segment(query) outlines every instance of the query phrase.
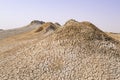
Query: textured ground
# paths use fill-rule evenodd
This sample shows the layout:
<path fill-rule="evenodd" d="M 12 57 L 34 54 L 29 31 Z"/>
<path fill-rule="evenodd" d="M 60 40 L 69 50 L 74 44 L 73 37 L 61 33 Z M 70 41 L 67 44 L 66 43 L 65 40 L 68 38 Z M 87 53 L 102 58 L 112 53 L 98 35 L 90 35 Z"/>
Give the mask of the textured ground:
<path fill-rule="evenodd" d="M 120 41 L 120 33 L 107 33 L 107 34 L 116 39 Z"/>
<path fill-rule="evenodd" d="M 48 24 L 43 24 L 42 29 L 38 28 L 36 33 L 36 29 L 26 33 L 14 36 L 14 37 L 7 38 L 0 41 L 0 80 L 120 80 L 120 42 L 112 38 L 100 30 L 92 24 L 88 22 L 78 22 L 73 20 L 69 20 L 63 27 L 57 28 L 55 24 L 47 23 Z"/>

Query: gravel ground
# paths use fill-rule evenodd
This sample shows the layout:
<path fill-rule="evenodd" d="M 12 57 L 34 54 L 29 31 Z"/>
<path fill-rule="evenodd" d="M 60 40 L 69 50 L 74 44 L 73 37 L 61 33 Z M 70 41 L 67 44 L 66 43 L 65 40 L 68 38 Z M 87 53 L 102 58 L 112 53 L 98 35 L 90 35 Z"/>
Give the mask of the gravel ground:
<path fill-rule="evenodd" d="M 110 37 L 103 32 L 97 28 L 92 24 L 88 22 L 78 22 L 73 20 L 69 20 L 62 28 L 59 28 L 53 32 L 48 34 L 48 33 L 43 32 L 31 33 L 34 34 L 34 38 L 32 35 L 30 39 L 26 38 L 28 39 L 17 40 L 17 38 L 16 37 L 14 43 L 12 40 L 6 39 L 2 41 L 0 41 L 0 43 L 4 43 L 0 46 L 0 80 L 120 80 L 120 42 Z"/>

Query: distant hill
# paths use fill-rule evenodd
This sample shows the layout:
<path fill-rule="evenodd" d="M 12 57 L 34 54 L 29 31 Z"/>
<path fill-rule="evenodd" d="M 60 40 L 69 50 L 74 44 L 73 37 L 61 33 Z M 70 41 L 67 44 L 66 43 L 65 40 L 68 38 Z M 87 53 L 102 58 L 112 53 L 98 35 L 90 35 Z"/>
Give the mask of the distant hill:
<path fill-rule="evenodd" d="M 3 31 L 3 29 L 0 29 L 0 31 Z"/>
<path fill-rule="evenodd" d="M 49 22 L 43 23 L 43 24 L 36 28 L 24 33 L 14 36 L 0 40 L 0 80 L 53 80 L 120 80 L 120 41 L 110 36 L 98 28 L 93 24 L 87 21 L 81 22 L 72 19 L 68 21 L 62 26 L 51 22 Z"/>
<path fill-rule="evenodd" d="M 114 38 L 115 38 L 115 39 L 120 41 L 120 33 L 116 33 L 108 32 L 107 34 Z"/>
<path fill-rule="evenodd" d="M 27 32 L 32 30 L 38 27 L 44 23 L 46 22 L 35 20 L 33 21 L 28 25 L 23 27 L 22 27 L 14 29 L 5 30 L 0 32 L 0 39 L 6 38 L 11 36 L 15 36 L 15 35 Z"/>

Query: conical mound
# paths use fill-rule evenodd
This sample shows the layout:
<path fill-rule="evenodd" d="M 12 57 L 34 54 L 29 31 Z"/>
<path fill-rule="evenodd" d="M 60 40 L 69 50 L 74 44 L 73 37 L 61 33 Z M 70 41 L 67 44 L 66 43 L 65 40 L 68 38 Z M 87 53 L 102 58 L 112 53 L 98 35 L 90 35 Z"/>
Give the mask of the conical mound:
<path fill-rule="evenodd" d="M 57 26 L 51 22 L 46 22 L 48 23 L 45 23 L 39 27 L 39 28 L 35 30 L 35 32 L 39 32 L 44 30 L 45 32 L 54 31 L 59 27 Z"/>
<path fill-rule="evenodd" d="M 79 22 L 72 19 L 72 20 L 67 21 L 64 26 L 66 27 L 62 29 L 64 30 L 62 32 L 64 33 L 61 33 L 61 34 L 65 33 L 63 34 L 66 34 L 64 31 L 66 30 L 68 33 L 69 34 L 76 34 L 74 35 L 79 34 L 79 36 L 77 36 L 82 38 L 80 39 L 91 40 L 96 40 L 94 39 L 99 40 L 107 40 L 105 41 L 110 40 L 114 40 L 112 38 L 105 33 L 99 29 L 94 25 L 92 23 L 85 21 L 87 22 Z"/>

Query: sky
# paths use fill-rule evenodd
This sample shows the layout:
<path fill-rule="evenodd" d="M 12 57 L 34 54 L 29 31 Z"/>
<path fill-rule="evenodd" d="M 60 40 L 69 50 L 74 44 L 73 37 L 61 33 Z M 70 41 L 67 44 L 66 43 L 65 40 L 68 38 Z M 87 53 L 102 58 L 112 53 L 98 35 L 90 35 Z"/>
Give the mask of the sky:
<path fill-rule="evenodd" d="M 0 29 L 7 29 L 16 28 L 24 26 L 28 24 L 32 21 L 34 20 L 38 20 L 47 22 L 51 21 L 52 22 L 58 22 L 63 25 L 66 21 L 70 19 L 74 19 L 81 22 L 82 21 L 87 21 L 91 22 L 97 26 L 99 28 L 104 31 L 111 32 L 116 32 L 120 33 L 120 0 L 0 0 Z"/>

